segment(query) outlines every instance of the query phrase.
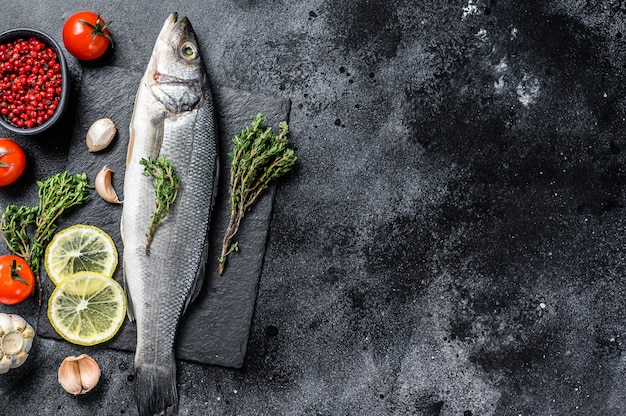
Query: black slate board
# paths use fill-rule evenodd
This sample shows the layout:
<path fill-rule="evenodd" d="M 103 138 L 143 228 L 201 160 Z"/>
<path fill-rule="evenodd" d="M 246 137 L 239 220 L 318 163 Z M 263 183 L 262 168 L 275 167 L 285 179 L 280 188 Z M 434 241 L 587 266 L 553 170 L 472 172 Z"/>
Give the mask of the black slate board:
<path fill-rule="evenodd" d="M 202 291 L 181 322 L 177 340 L 177 357 L 188 361 L 238 368 L 244 364 L 247 343 L 263 261 L 275 187 L 271 186 L 244 219 L 236 237 L 241 251 L 230 255 L 224 275 L 218 276 L 216 262 L 230 214 L 228 203 L 228 184 L 230 168 L 228 152 L 232 151 L 232 137 L 249 124 L 258 112 L 266 114 L 268 126 L 277 126 L 280 121 L 288 119 L 290 108 L 289 100 L 255 94 L 224 87 L 214 89 L 220 145 L 220 179 L 210 234 L 210 256 Z M 134 96 L 141 74 L 111 67 L 84 71 L 78 108 L 94 107 L 93 102 L 106 111 L 98 111 L 91 119 L 83 115 L 79 118 L 90 123 L 101 117 L 110 117 L 118 126 L 118 135 L 110 147 L 100 153 L 92 154 L 87 151 L 84 136 L 89 126 L 76 121 L 70 143 L 67 170 L 72 173 L 86 172 L 92 183 L 98 171 L 106 164 L 113 170 L 113 185 L 122 200 L 123 179 L 129 126 L 134 100 Z M 110 234 L 116 243 L 120 255 L 119 264 L 114 276 L 121 284 L 123 251 L 119 230 L 121 206 L 106 203 L 94 192 L 92 198 L 83 206 L 75 210 L 60 221 L 60 228 L 78 223 L 86 223 L 100 227 Z M 126 321 L 116 338 L 102 345 L 116 349 L 134 351 L 136 339 L 135 324 Z M 47 319 L 47 305 L 44 305 L 37 327 L 37 333 L 42 337 L 59 338 Z M 53 284 L 44 276 L 45 295 L 53 291 Z"/>

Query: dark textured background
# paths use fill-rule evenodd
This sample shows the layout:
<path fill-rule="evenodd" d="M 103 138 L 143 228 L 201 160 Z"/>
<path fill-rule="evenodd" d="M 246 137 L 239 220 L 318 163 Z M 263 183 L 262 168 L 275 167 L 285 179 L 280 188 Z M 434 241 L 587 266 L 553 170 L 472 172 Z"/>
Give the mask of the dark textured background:
<path fill-rule="evenodd" d="M 624 27 L 626 4 L 620 0 L 540 1 L 466 0 L 454 1 L 372 0 L 136 2 L 58 2 L 43 0 L 37 3 L 1 1 L 0 31 L 24 25 L 44 30 L 59 40 L 62 23 L 74 10 L 95 9 L 111 20 L 117 48 L 100 63 L 83 65 L 69 58 L 77 95 L 94 73 L 142 73 L 162 21 L 173 9 L 191 18 L 203 48 L 213 83 L 291 100 L 291 142 L 300 158 L 294 173 L 278 184 L 245 365 L 239 370 L 181 362 L 178 371 L 182 415 L 622 415 L 626 413 L 624 338 L 626 334 L 624 231 L 626 121 Z M 62 357 L 85 349 L 40 337 L 27 364 L 0 378 L 1 414 L 134 415 L 131 354 L 98 347 L 88 350 L 103 367 L 103 381 L 93 393 L 77 398 L 66 395 L 56 383 L 56 370 Z M 40 139 L 18 138 L 34 161 L 18 189 L 1 189 L 1 197 L 20 202 L 33 188 L 35 178 L 44 178 L 65 164 L 68 137 L 51 134 Z M 72 110 L 79 123 L 117 104 L 113 99 Z M 29 304 L 11 309 L 29 315 Z"/>

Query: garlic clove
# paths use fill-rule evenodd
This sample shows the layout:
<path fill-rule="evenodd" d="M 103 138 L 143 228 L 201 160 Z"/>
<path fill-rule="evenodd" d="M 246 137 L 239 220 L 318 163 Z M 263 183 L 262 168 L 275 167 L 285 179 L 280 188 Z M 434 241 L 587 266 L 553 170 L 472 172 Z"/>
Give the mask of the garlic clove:
<path fill-rule="evenodd" d="M 58 380 L 62 387 L 69 393 L 74 395 L 87 393 L 91 390 L 98 384 L 101 374 L 100 368 L 95 360 L 86 354 L 83 354 L 77 357 L 71 356 L 64 359 L 59 368 L 58 373 Z"/>
<path fill-rule="evenodd" d="M 34 334 L 30 337 L 24 336 L 22 349 L 25 353 L 29 353 L 32 347 L 33 340 Z"/>
<path fill-rule="evenodd" d="M 64 360 L 59 368 L 58 373 L 58 380 L 61 385 L 66 392 L 76 395 L 82 393 L 82 388 L 78 363 L 74 360 L 69 359 L 77 357 L 69 357 Z"/>
<path fill-rule="evenodd" d="M 13 319 L 12 321 L 10 314 L 0 313 L 0 336 L 4 333 L 9 331 L 13 329 Z"/>
<path fill-rule="evenodd" d="M 11 368 L 12 360 L 10 355 L 6 355 L 4 354 L 0 356 L 0 374 L 4 374 L 8 372 Z"/>
<path fill-rule="evenodd" d="M 106 148 L 113 140 L 117 132 L 117 128 L 113 121 L 109 118 L 102 118 L 95 121 L 88 130 L 86 136 L 86 143 L 90 152 L 97 152 Z"/>
<path fill-rule="evenodd" d="M 92 390 L 98 383 L 101 376 L 101 372 L 100 368 L 97 363 L 94 359 L 88 356 L 83 354 L 77 362 L 79 366 L 81 378 L 81 383 L 85 392 Z"/>
<path fill-rule="evenodd" d="M 23 350 L 21 350 L 21 351 L 14 355 L 12 361 L 12 363 L 10 367 L 11 369 L 16 368 L 20 366 L 25 362 L 28 357 L 28 353 Z"/>
<path fill-rule="evenodd" d="M 21 330 L 22 335 L 25 339 L 25 341 L 30 340 L 32 345 L 32 339 L 34 338 L 35 334 L 33 327 L 27 324 L 26 327 Z M 30 349 L 30 345 L 26 351 L 28 352 Z"/>
<path fill-rule="evenodd" d="M 95 181 L 95 186 L 96 190 L 102 199 L 110 203 L 119 204 L 121 203 L 112 185 L 112 170 L 105 165 L 100 171 L 97 175 Z"/>
<path fill-rule="evenodd" d="M 18 315 L 10 315 L 13 325 L 13 329 L 16 331 L 23 332 L 26 328 L 28 325 L 24 318 Z"/>

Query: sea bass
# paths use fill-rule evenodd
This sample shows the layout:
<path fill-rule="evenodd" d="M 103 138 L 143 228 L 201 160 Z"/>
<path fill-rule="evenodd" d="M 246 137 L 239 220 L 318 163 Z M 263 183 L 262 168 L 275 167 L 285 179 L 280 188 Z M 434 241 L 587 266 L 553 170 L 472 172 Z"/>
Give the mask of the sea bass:
<path fill-rule="evenodd" d="M 140 415 L 163 415 L 178 414 L 178 401 L 174 348 L 176 331 L 181 317 L 200 289 L 208 253 L 208 234 L 218 169 L 217 135 L 214 120 L 214 110 L 207 74 L 193 29 L 188 19 L 173 13 L 165 20 L 137 93 L 130 128 L 130 136 L 124 185 L 124 202 L 121 223 L 124 277 L 129 300 L 129 318 L 137 323 L 137 344 L 135 358 L 135 398 Z M 159 155 L 172 162 L 180 181 L 177 197 L 164 221 L 159 224 L 147 251 L 146 238 L 155 206 L 154 179 L 143 175 L 142 159 L 156 159 Z"/>

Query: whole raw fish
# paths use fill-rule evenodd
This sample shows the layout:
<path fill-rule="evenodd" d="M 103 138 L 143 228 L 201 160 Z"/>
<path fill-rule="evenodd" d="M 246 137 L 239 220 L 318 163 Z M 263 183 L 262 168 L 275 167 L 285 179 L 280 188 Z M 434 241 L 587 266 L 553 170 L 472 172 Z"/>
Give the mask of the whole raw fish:
<path fill-rule="evenodd" d="M 178 414 L 178 401 L 174 348 L 176 331 L 181 317 L 201 287 L 208 250 L 207 238 L 214 198 L 218 167 L 217 135 L 214 120 L 214 109 L 207 76 L 194 31 L 188 19 L 174 13 L 165 20 L 137 93 L 130 129 L 130 137 L 124 186 L 124 201 L 121 224 L 124 275 L 129 301 L 129 318 L 137 323 L 137 344 L 135 358 L 135 395 L 139 415 L 163 415 Z M 140 160 L 162 156 L 172 162 L 181 181 L 177 197 L 164 221 L 157 227 L 148 252 L 146 248 L 146 237 L 155 207 L 154 179 L 143 175 L 144 167 Z"/>

